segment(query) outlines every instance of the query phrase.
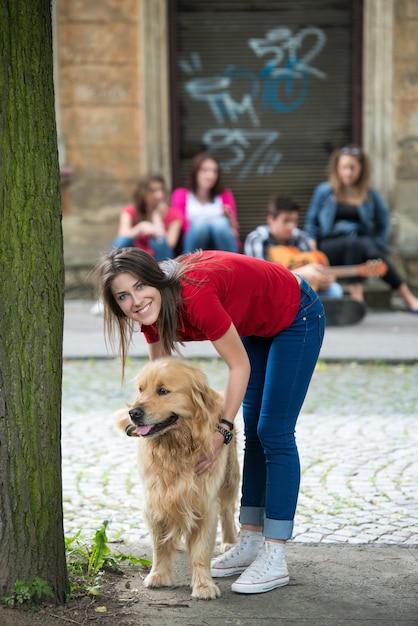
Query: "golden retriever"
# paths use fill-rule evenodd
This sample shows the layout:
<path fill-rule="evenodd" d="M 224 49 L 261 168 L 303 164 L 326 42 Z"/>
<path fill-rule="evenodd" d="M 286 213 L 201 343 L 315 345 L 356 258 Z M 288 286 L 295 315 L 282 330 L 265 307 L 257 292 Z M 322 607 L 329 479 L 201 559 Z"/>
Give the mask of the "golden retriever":
<path fill-rule="evenodd" d="M 149 363 L 143 367 L 137 378 L 137 397 L 130 409 L 119 411 L 116 417 L 116 425 L 124 431 L 128 426 L 138 438 L 138 465 L 145 489 L 145 517 L 151 533 L 153 552 L 153 567 L 143 582 L 145 586 L 154 588 L 171 585 L 172 559 L 178 548 L 180 538 L 184 537 L 192 575 L 192 598 L 213 599 L 220 596 L 220 590 L 210 576 L 210 563 L 215 545 L 218 513 L 221 521 L 223 550 L 236 542 L 235 514 L 240 476 L 235 435 L 229 445 L 224 446 L 217 460 L 214 471 L 196 475 L 195 467 L 202 454 L 211 450 L 215 431 L 221 414 L 222 395 L 209 387 L 206 377 L 201 370 L 177 358 L 164 358 Z"/>

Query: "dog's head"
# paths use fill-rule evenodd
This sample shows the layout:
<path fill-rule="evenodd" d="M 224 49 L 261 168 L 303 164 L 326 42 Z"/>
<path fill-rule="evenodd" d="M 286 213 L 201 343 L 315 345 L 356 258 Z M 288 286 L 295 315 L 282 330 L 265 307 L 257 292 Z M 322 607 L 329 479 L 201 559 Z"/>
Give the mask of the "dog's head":
<path fill-rule="evenodd" d="M 210 424 L 209 432 L 214 432 L 221 409 L 222 395 L 210 388 L 206 377 L 200 369 L 178 359 L 172 358 L 166 358 L 150 362 L 141 369 L 137 378 L 137 396 L 129 411 L 130 418 L 136 427 L 136 434 L 146 438 L 152 438 L 179 427 L 187 429 L 195 433 L 207 431 Z"/>

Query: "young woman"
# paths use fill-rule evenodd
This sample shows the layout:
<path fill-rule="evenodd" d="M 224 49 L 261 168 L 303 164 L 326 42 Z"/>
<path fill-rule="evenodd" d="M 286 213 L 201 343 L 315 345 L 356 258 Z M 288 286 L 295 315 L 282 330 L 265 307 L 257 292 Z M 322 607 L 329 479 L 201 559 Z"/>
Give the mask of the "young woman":
<path fill-rule="evenodd" d="M 356 265 L 371 259 L 382 258 L 388 266 L 387 273 L 381 278 L 402 297 L 410 310 L 418 314 L 418 300 L 385 256 L 385 252 L 389 252 L 389 238 L 391 227 L 389 210 L 378 192 L 369 186 L 371 171 L 370 160 L 360 146 L 349 145 L 342 148 L 334 150 L 329 160 L 329 180 L 318 185 L 314 192 L 306 217 L 305 228 L 311 238 L 316 241 L 317 248 L 325 253 L 331 265 Z M 350 278 L 349 290 L 352 298 L 360 301 L 364 300 L 362 278 Z"/>
<path fill-rule="evenodd" d="M 167 192 L 163 175 L 156 173 L 148 173 L 141 178 L 133 196 L 134 203 L 123 208 L 120 215 L 118 234 L 112 244 L 112 248 L 136 247 L 146 251 L 160 261 L 175 256 L 175 251 L 178 244 L 183 220 L 179 211 L 167 205 Z"/>
<path fill-rule="evenodd" d="M 242 403 L 245 428 L 245 445 L 242 496 L 240 512 L 241 531 L 239 541 L 232 549 L 212 560 L 212 575 L 219 578 L 243 572 L 231 587 L 238 593 L 260 593 L 288 584 L 289 577 L 284 554 L 284 543 L 291 537 L 300 481 L 299 457 L 295 437 L 295 427 L 320 351 L 324 330 L 323 307 L 317 295 L 306 282 L 280 265 L 234 253 L 214 251 L 201 252 L 158 263 L 142 250 L 131 249 L 113 251 L 98 264 L 96 271 L 98 287 L 104 304 L 105 328 L 110 338 L 119 330 L 120 352 L 124 364 L 135 325 L 139 324 L 149 345 L 150 359 L 171 355 L 177 342 L 209 340 L 229 368 L 220 423 L 224 430 L 214 432 L 212 449 L 207 451 L 196 467 L 197 475 L 209 470 L 215 465 L 222 446 L 230 440 L 235 417 Z"/>
<path fill-rule="evenodd" d="M 187 188 L 178 188 L 172 193 L 171 204 L 181 212 L 184 221 L 183 232 L 183 252 L 191 252 L 197 249 L 209 249 L 222 250 L 234 252 L 238 251 L 239 245 L 238 235 L 239 231 L 235 201 L 231 191 L 223 187 L 220 177 L 219 165 L 215 158 L 205 153 L 196 155 L 192 163 Z"/>

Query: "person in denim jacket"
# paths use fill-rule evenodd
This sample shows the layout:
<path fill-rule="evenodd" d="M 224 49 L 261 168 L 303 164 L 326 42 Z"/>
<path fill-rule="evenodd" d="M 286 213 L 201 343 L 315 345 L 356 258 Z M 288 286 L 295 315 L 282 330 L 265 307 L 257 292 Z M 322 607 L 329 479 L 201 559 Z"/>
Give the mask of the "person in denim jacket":
<path fill-rule="evenodd" d="M 308 210 L 305 223 L 305 230 L 316 243 L 317 248 L 327 256 L 331 265 L 358 265 L 372 259 L 381 258 L 387 265 L 387 271 L 381 278 L 403 298 L 409 309 L 418 314 L 418 301 L 385 255 L 389 250 L 389 239 L 391 228 L 389 209 L 378 192 L 369 186 L 371 171 L 370 159 L 360 146 L 350 145 L 334 150 L 329 160 L 329 180 L 318 185 L 314 191 Z M 363 288 L 363 279 L 357 276 L 349 279 L 349 291 L 352 298 L 360 301 L 364 301 Z"/>

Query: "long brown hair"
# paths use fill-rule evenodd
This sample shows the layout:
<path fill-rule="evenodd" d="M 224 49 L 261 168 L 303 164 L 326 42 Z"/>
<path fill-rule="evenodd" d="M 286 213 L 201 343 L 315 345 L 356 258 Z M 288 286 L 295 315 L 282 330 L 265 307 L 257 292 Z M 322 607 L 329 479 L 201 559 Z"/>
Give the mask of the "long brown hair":
<path fill-rule="evenodd" d="M 208 160 L 212 160 L 217 164 L 218 168 L 218 176 L 216 181 L 214 185 L 209 192 L 210 199 L 213 201 L 215 197 L 219 195 L 224 191 L 224 187 L 221 181 L 221 175 L 219 162 L 211 154 L 207 153 L 198 153 L 194 158 L 192 162 L 187 184 L 187 188 L 191 190 L 195 194 L 197 190 L 197 177 L 198 173 L 201 168 L 204 161 Z"/>
<path fill-rule="evenodd" d="M 338 198 L 342 191 L 343 186 L 338 176 L 337 170 L 340 157 L 347 155 L 352 157 L 357 160 L 361 167 L 360 176 L 353 186 L 355 193 L 359 199 L 363 201 L 367 196 L 371 174 L 371 161 L 367 154 L 363 151 L 361 147 L 354 144 L 348 144 L 348 145 L 334 150 L 331 155 L 329 160 L 328 167 L 329 182 L 335 194 Z"/>
<path fill-rule="evenodd" d="M 159 263 L 148 253 L 138 248 L 120 248 L 111 251 L 98 262 L 93 272 L 96 285 L 98 298 L 102 300 L 104 308 L 104 321 L 105 333 L 113 349 L 115 345 L 115 336 L 118 331 L 119 338 L 119 352 L 122 362 L 122 377 L 136 322 L 127 317 L 116 301 L 112 292 L 112 283 L 117 276 L 122 273 L 128 273 L 141 280 L 144 284 L 154 287 L 161 292 L 161 310 L 156 324 L 164 350 L 169 354 L 173 351 L 178 351 L 176 344 L 180 342 L 178 336 L 179 315 L 182 302 L 181 293 L 182 281 L 197 282 L 189 279 L 184 275 L 192 267 L 198 266 L 202 253 L 200 251 L 191 255 L 183 255 L 174 259 L 169 259 Z"/>
<path fill-rule="evenodd" d="M 139 222 L 140 221 L 148 219 L 148 214 L 146 201 L 146 197 L 151 183 L 156 182 L 161 183 L 166 195 L 167 195 L 166 183 L 164 177 L 159 172 L 149 172 L 141 177 L 133 194 L 133 200 Z"/>

